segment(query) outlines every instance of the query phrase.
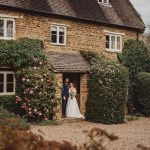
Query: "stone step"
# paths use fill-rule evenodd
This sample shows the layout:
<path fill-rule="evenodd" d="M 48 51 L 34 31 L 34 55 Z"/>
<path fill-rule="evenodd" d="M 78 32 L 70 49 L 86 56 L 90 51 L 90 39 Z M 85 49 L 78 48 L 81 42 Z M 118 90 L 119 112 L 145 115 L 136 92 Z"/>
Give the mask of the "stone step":
<path fill-rule="evenodd" d="M 62 123 L 68 123 L 81 122 L 85 120 L 81 118 L 63 118 L 62 121 Z"/>

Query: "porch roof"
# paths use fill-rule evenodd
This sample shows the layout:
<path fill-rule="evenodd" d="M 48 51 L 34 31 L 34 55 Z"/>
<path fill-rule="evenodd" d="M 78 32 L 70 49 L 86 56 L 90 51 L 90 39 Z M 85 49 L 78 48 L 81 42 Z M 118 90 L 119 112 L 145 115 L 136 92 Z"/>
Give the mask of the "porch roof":
<path fill-rule="evenodd" d="M 46 52 L 46 54 L 49 60 L 50 61 L 55 72 L 59 72 L 76 73 L 81 73 L 90 71 L 90 67 L 89 63 L 85 60 L 80 53 L 81 52 L 69 51 L 48 51 L 50 52 Z"/>

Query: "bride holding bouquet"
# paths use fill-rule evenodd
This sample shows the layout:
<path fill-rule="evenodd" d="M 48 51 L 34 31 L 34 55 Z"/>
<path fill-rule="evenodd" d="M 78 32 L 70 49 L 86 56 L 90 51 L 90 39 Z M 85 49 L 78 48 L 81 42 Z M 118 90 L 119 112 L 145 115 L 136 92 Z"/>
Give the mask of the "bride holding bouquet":
<path fill-rule="evenodd" d="M 77 91 L 73 84 L 74 83 L 70 83 L 69 93 L 68 104 L 67 102 L 66 112 L 66 116 L 69 118 L 83 118 L 84 120 L 84 117 L 81 113 L 79 109 L 79 108 L 76 97 Z"/>

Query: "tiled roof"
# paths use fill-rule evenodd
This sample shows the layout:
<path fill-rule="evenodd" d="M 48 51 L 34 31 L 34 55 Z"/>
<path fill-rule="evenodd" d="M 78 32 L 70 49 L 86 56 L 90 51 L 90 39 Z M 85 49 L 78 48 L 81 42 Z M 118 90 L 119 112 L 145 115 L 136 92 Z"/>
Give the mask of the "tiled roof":
<path fill-rule="evenodd" d="M 52 65 L 52 66 L 54 70 L 54 71 L 59 72 L 67 72 L 69 73 L 74 72 L 74 73 L 76 72 L 81 73 L 90 71 L 90 65 L 88 63 L 82 56 L 79 52 L 73 51 L 50 51 L 46 53 L 46 54 L 48 58 L 48 59 Z"/>
<path fill-rule="evenodd" d="M 140 16 L 136 11 L 132 5 L 129 0 L 110 0 L 110 5 L 112 6 L 104 6 L 97 3 L 97 0 L 0 0 L 0 6 L 3 7 L 11 7 L 16 9 L 20 9 L 30 11 L 40 12 L 49 14 L 54 15 L 58 15 L 68 17 L 85 20 L 97 22 L 106 24 L 111 25 L 109 24 L 118 25 L 124 27 L 129 27 L 137 29 L 143 30 L 145 26 Z"/>

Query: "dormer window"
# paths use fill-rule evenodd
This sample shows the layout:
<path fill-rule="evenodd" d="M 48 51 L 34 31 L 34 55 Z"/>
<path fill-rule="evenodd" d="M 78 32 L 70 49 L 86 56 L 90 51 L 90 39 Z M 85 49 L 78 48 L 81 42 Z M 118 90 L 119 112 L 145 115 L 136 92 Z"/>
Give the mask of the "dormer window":
<path fill-rule="evenodd" d="M 98 0 L 98 3 L 101 4 L 105 5 L 109 5 L 109 0 Z"/>

